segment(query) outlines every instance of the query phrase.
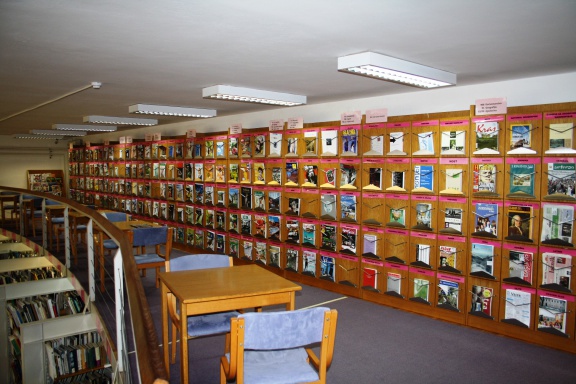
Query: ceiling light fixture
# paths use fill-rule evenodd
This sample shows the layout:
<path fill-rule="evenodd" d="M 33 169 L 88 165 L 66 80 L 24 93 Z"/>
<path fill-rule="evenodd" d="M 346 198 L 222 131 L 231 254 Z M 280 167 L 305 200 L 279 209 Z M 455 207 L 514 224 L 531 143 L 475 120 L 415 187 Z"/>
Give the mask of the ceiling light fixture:
<path fill-rule="evenodd" d="M 97 125 L 81 124 L 55 124 L 51 127 L 56 130 L 69 131 L 85 131 L 106 132 L 112 132 L 117 130 L 116 126 Z"/>
<path fill-rule="evenodd" d="M 64 136 L 44 135 L 23 134 L 16 134 L 12 136 L 14 137 L 12 138 L 21 139 L 36 139 L 57 140 L 62 139 L 65 137 Z"/>
<path fill-rule="evenodd" d="M 129 113 L 136 113 L 158 115 L 182 117 L 189 117 L 208 118 L 216 116 L 216 110 L 184 107 L 166 106 L 157 105 L 139 104 L 129 106 Z"/>
<path fill-rule="evenodd" d="M 230 101 L 235 101 L 266 104 L 285 106 L 293 106 L 306 104 L 307 100 L 306 96 L 268 91 L 225 85 L 217 85 L 209 87 L 203 88 L 203 98 L 207 98 Z"/>
<path fill-rule="evenodd" d="M 83 120 L 85 123 L 110 124 L 122 126 L 126 125 L 143 126 L 151 126 L 159 124 L 157 119 L 135 118 L 117 117 L 109 116 L 105 116 L 91 115 L 89 116 L 84 116 Z"/>
<path fill-rule="evenodd" d="M 338 58 L 338 71 L 369 77 L 422 88 L 434 88 L 455 85 L 457 78 L 456 74 L 387 56 L 372 52 L 364 52 Z"/>
<path fill-rule="evenodd" d="M 84 131 L 74 131 L 52 130 L 31 130 L 30 133 L 33 134 L 40 135 L 53 136 L 51 137 L 58 136 L 86 136 L 88 132 Z"/>

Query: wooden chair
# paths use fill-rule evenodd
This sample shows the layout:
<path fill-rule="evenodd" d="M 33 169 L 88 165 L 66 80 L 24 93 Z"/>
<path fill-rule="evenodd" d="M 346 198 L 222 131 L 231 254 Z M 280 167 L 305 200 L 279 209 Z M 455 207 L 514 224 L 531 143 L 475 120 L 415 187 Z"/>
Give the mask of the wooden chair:
<path fill-rule="evenodd" d="M 295 311 L 245 313 L 231 319 L 231 338 L 230 353 L 221 357 L 221 384 L 235 379 L 237 384 L 270 383 L 326 383 L 326 373 L 332 361 L 337 321 L 337 311 L 321 307 Z M 312 345 L 319 345 L 319 356 L 311 349 Z"/>
<path fill-rule="evenodd" d="M 100 289 L 102 293 L 105 289 L 105 256 L 110 255 L 111 252 L 119 248 L 115 241 L 111 239 L 99 228 L 95 227 L 93 232 L 94 240 L 94 247 L 98 250 L 98 254 L 100 278 Z M 102 212 L 102 215 L 107 218 L 111 222 L 115 222 L 128 221 L 130 216 L 128 214 L 121 212 Z"/>
<path fill-rule="evenodd" d="M 189 316 L 187 320 L 187 336 L 186 340 L 182 337 L 180 342 L 186 342 L 190 339 L 200 337 L 222 334 L 227 334 L 227 340 L 225 345 L 229 345 L 230 319 L 239 315 L 241 312 L 233 311 L 193 316 Z M 186 255 L 173 259 L 166 263 L 166 271 L 171 271 L 194 270 L 225 267 L 232 267 L 233 263 L 232 258 L 226 255 L 212 254 L 196 254 L 194 255 Z M 167 297 L 168 309 L 172 327 L 171 365 L 175 362 L 177 333 L 182 335 L 180 314 L 178 308 L 178 304 L 174 295 L 171 294 Z"/>
<path fill-rule="evenodd" d="M 133 247 L 142 247 L 142 253 L 134 255 L 137 268 L 142 271 L 144 277 L 146 269 L 153 268 L 156 270 L 156 287 L 159 287 L 158 275 L 161 267 L 165 267 L 166 263 L 170 260 L 170 255 L 172 247 L 172 243 L 173 229 L 166 226 L 154 226 L 143 228 L 135 228 L 131 233 Z M 154 246 L 155 252 L 147 253 L 147 247 Z M 161 252 L 161 246 L 164 246 L 164 253 Z"/>

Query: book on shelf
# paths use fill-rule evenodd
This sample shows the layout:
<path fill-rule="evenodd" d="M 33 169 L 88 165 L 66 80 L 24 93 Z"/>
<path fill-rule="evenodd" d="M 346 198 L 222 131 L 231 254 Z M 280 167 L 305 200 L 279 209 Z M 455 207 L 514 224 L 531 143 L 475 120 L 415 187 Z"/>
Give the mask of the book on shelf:
<path fill-rule="evenodd" d="M 498 204 L 486 203 L 475 203 L 475 211 L 474 213 L 476 218 L 475 229 L 474 233 L 481 234 L 486 234 L 492 237 L 496 237 L 498 233 L 497 228 L 499 209 Z"/>
<path fill-rule="evenodd" d="M 238 183 L 239 181 L 239 165 L 235 163 L 230 163 L 229 166 L 229 182 L 234 182 Z"/>
<path fill-rule="evenodd" d="M 280 212 L 281 207 L 280 205 L 282 196 L 281 192 L 277 191 L 269 191 L 268 194 L 268 211 L 271 212 Z"/>
<path fill-rule="evenodd" d="M 254 190 L 253 194 L 254 198 L 254 210 L 257 211 L 265 211 L 266 209 L 265 192 L 261 190 Z"/>
<path fill-rule="evenodd" d="M 317 134 L 319 134 L 315 131 L 306 131 L 308 132 L 304 132 L 304 134 L 303 138 L 305 150 L 304 152 L 304 156 L 317 156 Z"/>
<path fill-rule="evenodd" d="M 535 164 L 510 164 L 510 184 L 509 193 L 512 194 L 529 197 L 534 197 L 535 185 Z"/>
<path fill-rule="evenodd" d="M 444 246 L 439 246 L 440 267 L 449 267 L 457 270 L 457 251 L 456 247 L 448 246 Z"/>
<path fill-rule="evenodd" d="M 576 163 L 553 163 L 547 163 L 547 196 L 557 196 L 571 198 L 576 198 Z"/>
<path fill-rule="evenodd" d="M 472 243 L 471 256 L 471 274 L 474 274 L 487 277 L 492 277 L 494 274 L 494 246 L 492 245 L 476 243 Z"/>
<path fill-rule="evenodd" d="M 228 155 L 230 158 L 234 158 L 238 157 L 239 151 L 238 153 L 239 147 L 238 138 L 229 136 L 228 139 Z"/>
<path fill-rule="evenodd" d="M 364 155 L 367 156 L 382 156 L 384 153 L 384 136 L 382 135 L 378 135 L 374 136 L 369 136 L 370 142 L 370 147 L 369 151 L 365 152 Z"/>
<path fill-rule="evenodd" d="M 290 197 L 288 199 L 288 211 L 284 213 L 290 215 L 300 216 L 300 208 L 301 203 L 300 198 Z"/>
<path fill-rule="evenodd" d="M 257 241 L 255 243 L 255 248 L 254 248 L 256 256 L 256 262 L 258 262 L 265 265 L 267 264 L 267 245 L 265 242 Z"/>
<path fill-rule="evenodd" d="M 321 196 L 321 213 L 320 217 L 323 219 L 336 220 L 336 209 L 337 195 L 335 194 L 323 193 Z"/>
<path fill-rule="evenodd" d="M 303 250 L 303 268 L 302 272 L 303 274 L 307 274 L 312 276 L 316 276 L 316 252 L 312 251 L 305 250 L 304 252 Z"/>
<path fill-rule="evenodd" d="M 478 285 L 472 285 L 471 296 L 471 306 L 470 311 L 482 313 L 488 316 L 492 317 L 492 310 L 493 290 L 492 288 Z"/>
<path fill-rule="evenodd" d="M 261 237 L 265 238 L 267 234 L 267 224 L 266 215 L 256 214 L 254 214 L 254 221 L 253 236 Z"/>
<path fill-rule="evenodd" d="M 216 164 L 215 169 L 216 167 L 215 176 L 215 181 L 218 183 L 224 183 L 227 181 L 226 178 L 226 165 L 224 164 Z"/>
<path fill-rule="evenodd" d="M 304 165 L 303 168 L 305 179 L 304 177 L 305 183 L 302 185 L 304 186 L 308 185 L 313 186 L 317 186 L 318 184 L 318 167 L 315 165 Z"/>
<path fill-rule="evenodd" d="M 341 219 L 351 221 L 357 221 L 357 201 L 355 195 L 340 195 L 340 199 Z"/>
<path fill-rule="evenodd" d="M 433 138 L 434 132 L 428 131 L 430 132 L 422 132 L 417 134 L 418 140 L 418 151 L 413 152 L 416 155 L 422 155 L 426 154 L 431 155 L 435 153 L 434 142 Z"/>
<path fill-rule="evenodd" d="M 281 155 L 281 149 L 282 147 L 283 133 L 271 132 L 269 133 L 270 147 L 270 152 L 269 156 L 276 157 L 282 156 Z"/>
<path fill-rule="evenodd" d="M 349 186 L 355 187 L 356 183 L 357 175 L 357 170 L 353 164 L 350 164 L 340 163 L 341 178 L 340 183 L 340 187 Z"/>
<path fill-rule="evenodd" d="M 499 122 L 478 122 L 475 127 L 476 141 L 476 149 L 473 154 L 491 155 L 489 154 L 499 154 Z"/>
<path fill-rule="evenodd" d="M 254 138 L 254 156 L 257 157 L 262 157 L 266 156 L 266 136 L 262 134 L 256 134 Z"/>
<path fill-rule="evenodd" d="M 357 246 L 357 238 L 358 232 L 357 228 L 343 227 L 341 233 L 342 240 L 341 245 L 341 252 L 347 253 L 356 254 Z"/>
<path fill-rule="evenodd" d="M 298 220 L 291 219 L 287 218 L 286 222 L 287 232 L 287 240 L 285 241 L 298 244 L 300 243 L 300 224 Z"/>
<path fill-rule="evenodd" d="M 241 215 L 240 213 L 241 227 L 241 233 L 247 235 L 252 235 L 252 215 L 243 213 Z"/>
<path fill-rule="evenodd" d="M 430 165 L 416 165 L 414 168 L 414 190 L 433 191 L 434 189 L 434 166 Z"/>
<path fill-rule="evenodd" d="M 574 207 L 569 205 L 543 204 L 543 220 L 541 232 L 541 242 L 549 242 L 560 241 L 566 244 L 572 244 L 574 213 Z"/>
<path fill-rule="evenodd" d="M 342 151 L 341 155 L 346 156 L 354 156 L 358 155 L 358 131 L 355 129 L 346 129 L 342 131 Z"/>
<path fill-rule="evenodd" d="M 252 187 L 241 187 L 240 190 L 242 208 L 245 209 L 252 209 Z"/>
<path fill-rule="evenodd" d="M 521 149 L 531 149 L 531 134 L 532 128 L 531 124 L 511 124 L 510 128 L 511 134 L 510 149 L 511 151 L 516 150 L 515 153 L 523 153 L 517 150 Z"/>
<path fill-rule="evenodd" d="M 269 215 L 268 218 L 268 238 L 272 240 L 275 240 L 280 241 L 281 239 L 281 225 L 280 227 L 281 220 L 281 216 L 275 215 Z"/>
<path fill-rule="evenodd" d="M 286 175 L 287 185 L 297 185 L 299 184 L 298 179 L 298 163 L 296 162 L 286 162 Z"/>
<path fill-rule="evenodd" d="M 320 223 L 321 241 L 321 248 L 327 250 L 336 251 L 337 238 L 336 231 L 336 226 L 331 224 L 325 223 Z"/>
<path fill-rule="evenodd" d="M 372 234 L 364 233 L 363 236 L 363 256 L 365 256 L 375 258 L 379 258 L 378 253 L 378 240 L 379 240 L 377 236 Z"/>
<path fill-rule="evenodd" d="M 542 254 L 542 285 L 545 286 L 552 285 L 564 290 L 571 291 L 571 282 L 572 258 L 570 255 L 566 255 L 559 253 L 546 252 Z"/>
<path fill-rule="evenodd" d="M 532 285 L 532 272 L 534 267 L 533 262 L 534 258 L 534 254 L 531 252 L 518 251 L 510 250 L 509 253 L 509 270 L 508 277 L 503 280 L 514 282 L 524 282 Z"/>
<path fill-rule="evenodd" d="M 448 208 L 444 211 L 445 215 L 444 224 L 444 228 L 450 228 L 458 232 L 462 233 L 462 216 L 463 210 L 459 208 Z"/>
<path fill-rule="evenodd" d="M 555 124 L 550 124 L 549 131 L 549 150 L 546 151 L 546 153 L 563 153 L 567 151 L 571 151 L 573 146 L 573 136 L 574 128 L 573 123 L 557 123 Z"/>
<path fill-rule="evenodd" d="M 462 193 L 463 191 L 462 187 L 463 179 L 463 169 L 447 169 L 443 172 L 445 175 L 445 191 L 442 192 L 453 193 Z"/>
<path fill-rule="evenodd" d="M 261 183 L 259 184 L 265 183 L 266 179 L 266 168 L 264 163 L 262 162 L 257 162 L 253 164 L 255 180 L 253 181 L 256 183 Z"/>
<path fill-rule="evenodd" d="M 336 156 L 338 152 L 338 144 L 337 146 L 338 140 L 337 141 L 338 134 L 338 130 L 321 130 L 322 150 L 322 156 Z"/>
<path fill-rule="evenodd" d="M 364 267 L 363 269 L 362 280 L 362 287 L 365 288 L 369 288 L 377 291 L 378 275 L 379 274 L 376 269 L 368 267 Z"/>
<path fill-rule="evenodd" d="M 298 250 L 290 248 L 286 250 L 286 269 L 294 272 L 298 272 L 298 264 L 299 254 Z"/>
<path fill-rule="evenodd" d="M 326 256 L 322 256 L 322 254 L 320 259 L 321 273 L 321 278 L 329 280 L 335 282 L 335 271 L 335 259 L 334 257 Z"/>
<path fill-rule="evenodd" d="M 316 246 L 316 226 L 315 224 L 303 223 L 302 226 L 303 237 L 302 240 L 302 244 L 314 247 Z"/>
<path fill-rule="evenodd" d="M 415 244 L 416 254 L 415 261 L 421 264 L 430 265 L 430 260 L 431 246 L 427 244 Z"/>
<path fill-rule="evenodd" d="M 565 334 L 567 331 L 566 327 L 568 314 L 567 301 L 563 299 L 541 295 L 539 301 L 539 309 L 537 329 L 549 328 Z"/>
<path fill-rule="evenodd" d="M 420 299 L 424 301 L 429 302 L 429 289 L 430 281 L 429 281 L 425 279 L 417 278 L 413 278 L 414 284 L 414 297 Z"/>
<path fill-rule="evenodd" d="M 406 134 L 402 132 L 393 132 L 389 133 L 389 150 L 388 155 L 406 155 L 406 152 L 404 150 L 404 137 Z"/>
<path fill-rule="evenodd" d="M 441 131 L 441 155 L 460 155 L 465 154 L 466 140 L 466 131 Z"/>
<path fill-rule="evenodd" d="M 416 223 L 415 227 L 419 229 L 431 230 L 432 228 L 431 224 L 432 218 L 432 204 L 426 203 L 416 203 Z"/>
<path fill-rule="evenodd" d="M 506 304 L 504 308 L 504 320 L 516 322 L 530 328 L 531 308 L 532 304 L 532 298 L 529 292 L 525 292 L 512 289 L 506 289 Z"/>
<path fill-rule="evenodd" d="M 496 179 L 497 169 L 495 164 L 488 164 L 475 163 L 473 166 L 473 193 L 484 192 L 496 193 Z"/>
<path fill-rule="evenodd" d="M 508 208 L 508 218 L 509 224 L 507 234 L 507 239 L 515 239 L 520 240 L 524 239 L 529 240 L 532 238 L 532 227 L 533 211 L 531 206 L 515 205 L 510 205 Z"/>
<path fill-rule="evenodd" d="M 437 304 L 439 306 L 443 306 L 447 305 L 453 308 L 458 309 L 459 283 L 455 281 L 450 280 L 438 279 Z"/>

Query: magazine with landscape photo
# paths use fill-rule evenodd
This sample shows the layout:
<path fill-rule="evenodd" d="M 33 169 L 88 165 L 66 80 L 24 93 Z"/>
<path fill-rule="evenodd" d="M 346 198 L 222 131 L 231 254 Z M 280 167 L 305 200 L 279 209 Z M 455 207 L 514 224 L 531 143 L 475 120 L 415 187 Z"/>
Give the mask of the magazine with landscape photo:
<path fill-rule="evenodd" d="M 507 153 L 534 153 L 535 151 L 531 149 L 531 132 L 532 128 L 531 124 L 511 124 L 510 128 L 511 134 L 510 151 Z"/>
<path fill-rule="evenodd" d="M 538 325 L 537 325 L 538 329 L 546 328 L 550 328 L 565 334 L 567 331 L 566 329 L 568 313 L 567 301 L 559 298 L 541 295 L 539 301 Z"/>
<path fill-rule="evenodd" d="M 441 307 L 447 305 L 455 309 L 458 309 L 459 283 L 451 280 L 439 279 L 438 284 L 437 305 Z"/>
<path fill-rule="evenodd" d="M 476 123 L 475 131 L 476 135 L 476 149 L 473 154 L 491 155 L 489 154 L 499 154 L 499 123 L 496 121 L 492 122 L 480 122 Z"/>
<path fill-rule="evenodd" d="M 547 164 L 547 196 L 565 196 L 568 198 L 576 198 L 576 163 L 553 162 Z"/>
<path fill-rule="evenodd" d="M 494 246 L 485 244 L 476 243 L 472 243 L 471 258 L 471 271 L 470 271 L 472 275 L 489 276 L 493 276 L 494 274 L 493 268 L 494 264 Z"/>
<path fill-rule="evenodd" d="M 441 155 L 460 155 L 465 154 L 466 140 L 466 131 L 441 131 Z"/>
<path fill-rule="evenodd" d="M 509 193 L 512 194 L 528 197 L 534 197 L 535 185 L 535 164 L 510 164 L 510 170 L 509 174 L 510 178 L 510 184 Z"/>

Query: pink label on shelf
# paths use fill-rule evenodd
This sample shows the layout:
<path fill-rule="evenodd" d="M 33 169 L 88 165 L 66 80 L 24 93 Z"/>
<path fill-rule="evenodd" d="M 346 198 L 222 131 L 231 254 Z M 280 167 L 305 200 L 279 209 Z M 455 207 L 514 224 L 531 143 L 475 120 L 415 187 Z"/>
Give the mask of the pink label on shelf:
<path fill-rule="evenodd" d="M 476 238 L 472 238 L 470 239 L 472 244 L 479 244 L 490 245 L 496 248 L 500 248 L 501 244 L 501 243 L 497 241 L 493 241 Z"/>
<path fill-rule="evenodd" d="M 365 265 L 366 264 L 374 266 L 383 267 L 384 263 L 381 261 L 372 260 L 372 259 L 363 258 L 362 261 Z"/>
<path fill-rule="evenodd" d="M 492 116 L 480 117 L 476 117 L 471 119 L 473 123 L 489 122 L 500 121 L 504 121 L 504 116 L 500 115 L 498 116 Z"/>
<path fill-rule="evenodd" d="M 436 164 L 438 163 L 438 159 L 436 158 L 413 158 L 412 160 L 412 164 Z"/>
<path fill-rule="evenodd" d="M 551 113 L 546 113 L 544 116 L 545 119 L 552 119 L 571 118 L 576 118 L 576 112 L 555 112 Z"/>
<path fill-rule="evenodd" d="M 529 202 L 521 201 L 508 201 L 510 200 L 505 201 L 505 207 L 514 206 L 529 206 L 533 208 L 533 209 L 537 209 L 540 208 L 540 203 Z"/>
<path fill-rule="evenodd" d="M 454 197 L 440 196 L 439 199 L 440 202 L 446 202 L 453 203 L 466 204 L 467 200 L 467 198 Z"/>
<path fill-rule="evenodd" d="M 321 131 L 338 131 L 340 127 L 336 126 L 332 126 L 328 127 L 320 127 Z"/>
<path fill-rule="evenodd" d="M 361 227 L 359 225 L 349 224 L 345 224 L 343 223 L 339 226 L 343 229 L 353 229 L 357 230 Z"/>
<path fill-rule="evenodd" d="M 563 249 L 550 247 L 542 246 L 540 248 L 540 253 L 550 253 L 561 254 L 565 254 L 573 256 L 576 256 L 576 250 L 570 249 Z"/>
<path fill-rule="evenodd" d="M 466 242 L 466 237 L 460 236 L 439 235 L 438 235 L 438 240 L 441 241 L 448 241 L 464 243 Z"/>
<path fill-rule="evenodd" d="M 514 290 L 528 293 L 532 294 L 536 294 L 536 289 L 527 287 L 511 285 L 509 284 L 504 284 L 504 282 L 501 286 L 502 290 Z"/>
<path fill-rule="evenodd" d="M 525 252 L 537 253 L 538 252 L 538 248 L 536 247 L 526 246 L 513 243 L 509 243 L 505 242 L 504 244 L 503 242 L 503 248 L 511 250 L 513 250 Z"/>
<path fill-rule="evenodd" d="M 453 164 L 462 165 L 466 165 L 469 163 L 469 159 L 467 158 L 441 158 L 440 160 L 440 164 L 449 164 L 447 165 Z"/>
<path fill-rule="evenodd" d="M 472 204 L 475 205 L 479 203 L 490 204 L 494 204 L 500 207 L 504 206 L 503 205 L 503 201 L 495 200 L 474 200 L 473 199 Z"/>
<path fill-rule="evenodd" d="M 396 229 L 386 228 L 385 231 L 385 233 L 391 234 L 395 234 L 400 235 L 407 236 L 409 232 L 407 231 L 409 230 Z"/>
<path fill-rule="evenodd" d="M 406 194 L 385 194 L 385 195 L 387 199 L 391 199 L 408 200 L 409 198 L 410 197 Z"/>
<path fill-rule="evenodd" d="M 311 194 L 319 194 L 320 192 L 317 188 L 316 190 L 314 186 L 313 188 L 306 188 L 302 189 L 303 194 L 304 193 Z"/>
<path fill-rule="evenodd" d="M 327 251 L 321 250 L 320 253 L 321 256 L 325 256 L 338 258 L 339 257 L 338 253 L 334 252 Z"/>
<path fill-rule="evenodd" d="M 279 158 L 278 159 L 274 158 L 267 158 L 266 160 L 265 158 L 265 163 L 268 164 L 279 164 L 283 162 L 283 159 Z"/>
<path fill-rule="evenodd" d="M 301 130 L 297 129 L 299 130 L 287 130 L 286 129 L 285 134 L 289 135 L 300 134 L 301 132 Z"/>
<path fill-rule="evenodd" d="M 376 164 L 381 163 L 379 164 L 384 163 L 384 160 L 377 158 L 365 158 L 363 162 L 365 163 Z"/>
<path fill-rule="evenodd" d="M 461 276 L 457 276 L 443 273 L 438 272 L 436 276 L 437 276 L 438 279 L 441 279 L 448 280 L 456 282 L 461 283 L 461 284 L 465 282 L 465 278 Z"/>
<path fill-rule="evenodd" d="M 412 127 L 421 127 L 434 126 L 438 126 L 439 124 L 439 120 L 429 120 L 427 121 L 417 121 L 412 123 Z"/>
<path fill-rule="evenodd" d="M 547 164 L 548 163 L 574 163 L 576 162 L 576 158 L 572 158 L 558 157 L 557 158 L 551 157 L 544 157 L 543 159 L 543 163 Z"/>
<path fill-rule="evenodd" d="M 435 271 L 420 268 L 416 268 L 410 267 L 409 269 L 410 273 L 416 273 L 421 274 L 427 276 L 433 277 L 435 273 L 433 272 Z"/>
<path fill-rule="evenodd" d="M 319 130 L 319 128 L 315 127 L 317 128 L 310 128 L 302 129 L 302 132 L 318 132 Z"/>
<path fill-rule="evenodd" d="M 328 164 L 339 163 L 340 159 L 323 159 L 319 162 L 322 164 Z"/>
<path fill-rule="evenodd" d="M 363 232 L 367 232 L 378 233 L 383 234 L 384 233 L 384 229 L 382 228 L 364 227 L 362 229 Z"/>
<path fill-rule="evenodd" d="M 287 188 L 286 187 L 285 192 L 290 193 L 301 193 L 301 189 L 299 188 Z"/>
<path fill-rule="evenodd" d="M 359 130 L 360 130 L 361 126 L 359 125 L 343 125 L 340 127 L 340 131 L 349 130 L 354 130 L 352 129 Z"/>
<path fill-rule="evenodd" d="M 559 205 L 563 206 L 576 208 L 576 204 L 564 203 L 559 203 L 561 202 L 555 203 L 544 203 L 543 201 L 542 205 L 542 209 L 545 209 L 546 206 L 551 205 Z"/>
<path fill-rule="evenodd" d="M 506 159 L 506 163 L 509 164 L 539 164 L 540 162 L 540 158 L 531 158 L 525 157 L 519 158 L 511 157 L 507 157 Z"/>
<path fill-rule="evenodd" d="M 422 238 L 426 239 L 435 240 L 436 238 L 436 234 L 432 233 L 424 232 L 411 231 L 410 234 L 411 237 Z"/>
<path fill-rule="evenodd" d="M 360 196 L 360 192 L 346 191 L 342 191 L 341 190 L 340 195 L 353 196 L 358 196 L 356 197 Z"/>
<path fill-rule="evenodd" d="M 449 120 L 445 121 L 441 121 L 440 123 L 440 126 L 444 126 L 463 125 L 469 125 L 469 120 Z"/>
<path fill-rule="evenodd" d="M 386 126 L 388 128 L 409 128 L 410 126 L 410 122 L 397 122 L 395 123 L 387 123 Z"/>
<path fill-rule="evenodd" d="M 385 198 L 386 195 L 383 193 L 365 193 L 367 192 L 363 193 L 363 197 L 366 198 Z"/>
<path fill-rule="evenodd" d="M 538 114 L 524 114 L 512 115 L 508 115 L 508 121 L 528 120 L 534 120 L 543 118 L 541 113 L 536 113 Z"/>
<path fill-rule="evenodd" d="M 358 257 L 351 256 L 349 255 L 340 254 L 336 256 L 338 258 L 355 262 L 358 262 Z"/>
<path fill-rule="evenodd" d="M 375 123 L 373 124 L 367 124 L 363 125 L 363 129 L 365 130 L 370 129 L 374 129 L 385 128 L 386 126 L 386 124 L 384 123 Z"/>
<path fill-rule="evenodd" d="M 318 224 L 319 222 L 318 220 L 312 219 L 302 219 L 301 222 L 305 224 Z"/>
<path fill-rule="evenodd" d="M 386 108 L 382 108 L 378 109 L 366 110 L 365 114 L 366 116 L 366 123 L 378 123 L 387 122 L 388 116 L 388 109 Z"/>
<path fill-rule="evenodd" d="M 343 159 L 339 159 L 341 163 L 358 164 L 361 162 L 361 159 L 357 158 L 341 158 Z"/>
<path fill-rule="evenodd" d="M 439 196 L 429 195 L 418 195 L 414 194 L 412 195 L 411 196 L 411 200 L 422 201 L 437 201 L 438 197 Z"/>
<path fill-rule="evenodd" d="M 383 265 L 387 268 L 393 269 L 397 270 L 408 271 L 408 267 L 409 266 L 400 264 L 387 262 Z"/>
<path fill-rule="evenodd" d="M 388 163 L 399 164 L 408 164 L 410 163 L 410 159 L 408 158 L 386 158 L 386 162 Z"/>
<path fill-rule="evenodd" d="M 298 163 L 303 164 L 315 164 L 319 161 L 316 159 L 297 159 Z M 279 160 L 282 161 L 282 159 Z"/>
<path fill-rule="evenodd" d="M 503 159 L 501 158 L 492 158 L 480 157 L 476 157 L 471 159 L 472 163 L 492 164 L 501 164 L 503 163 Z"/>
<path fill-rule="evenodd" d="M 544 297 L 548 297 L 555 298 L 563 300 L 570 302 L 575 302 L 576 297 L 575 296 L 567 295 L 555 292 L 546 291 L 542 290 L 538 290 L 537 292 L 539 296 Z"/>

